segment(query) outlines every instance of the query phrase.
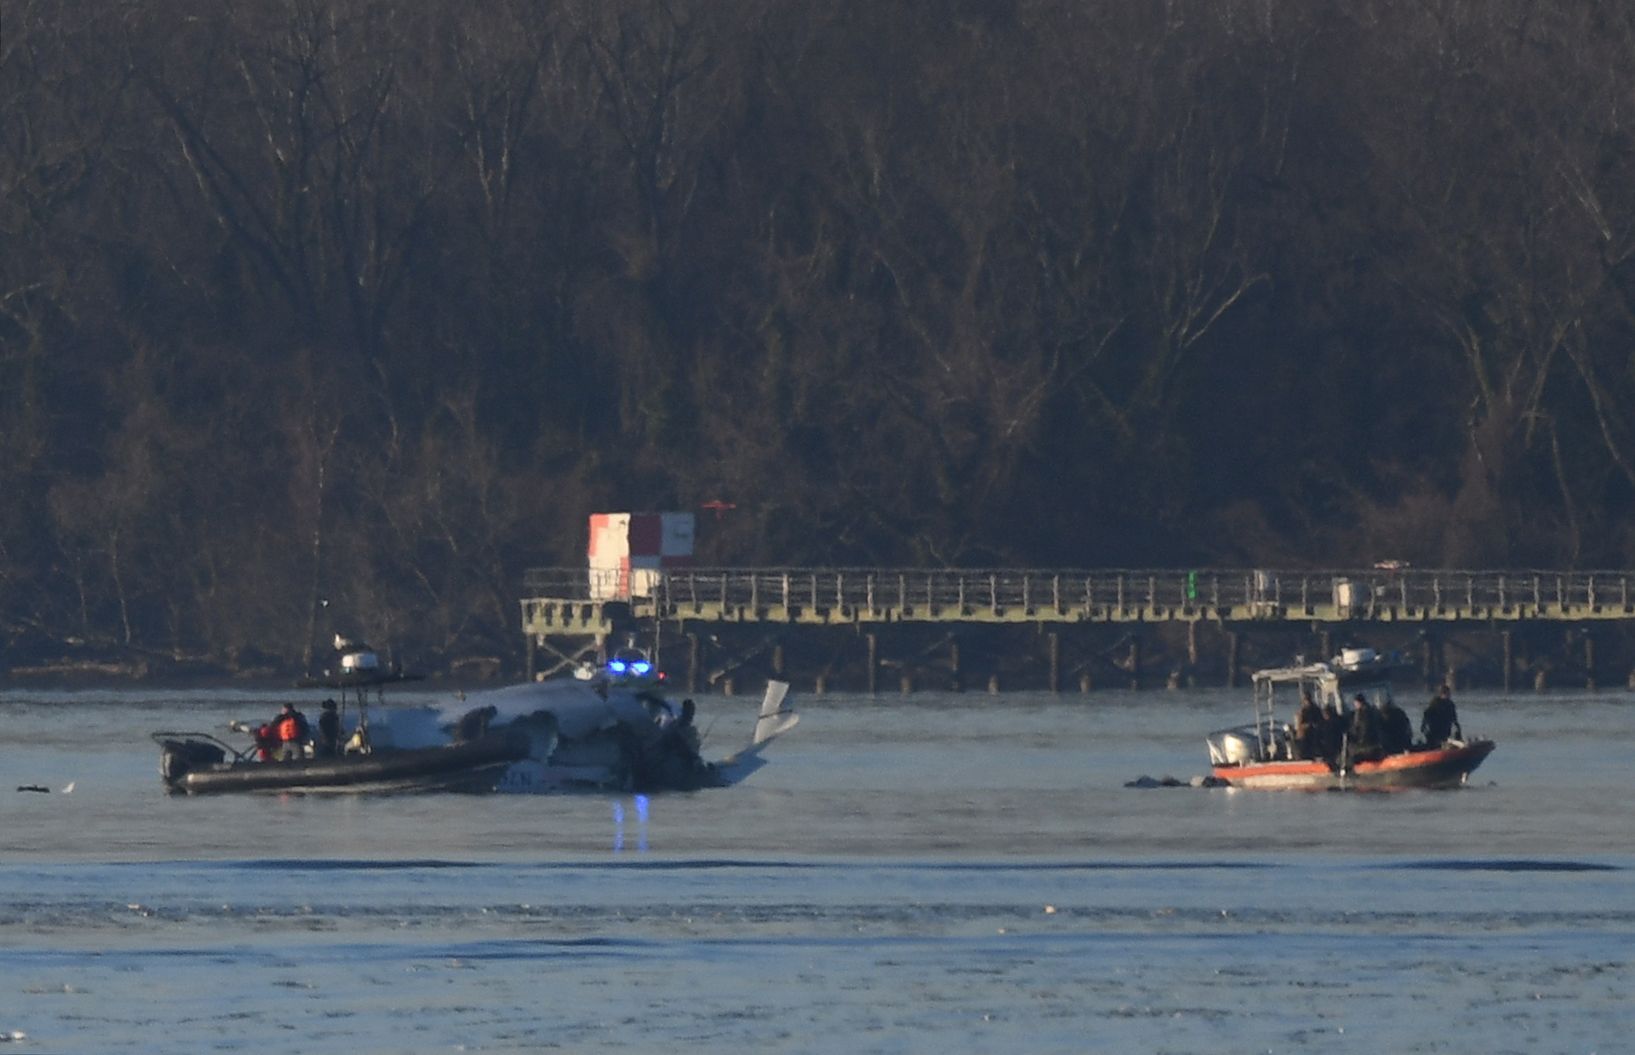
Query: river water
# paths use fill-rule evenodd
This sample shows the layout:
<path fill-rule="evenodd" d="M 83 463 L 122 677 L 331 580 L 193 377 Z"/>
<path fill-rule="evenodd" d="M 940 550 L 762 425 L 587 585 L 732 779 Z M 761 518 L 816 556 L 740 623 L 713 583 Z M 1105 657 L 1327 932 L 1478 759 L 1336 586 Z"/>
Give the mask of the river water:
<path fill-rule="evenodd" d="M 720 1050 L 810 1052 L 1629 1052 L 1635 1031 L 1635 823 L 1628 805 L 1634 702 L 1625 693 L 1459 697 L 1465 731 L 1496 738 L 1500 747 L 1461 791 L 1366 794 L 1124 788 L 1133 777 L 1204 773 L 1206 731 L 1247 720 L 1245 695 L 1221 691 L 797 698 L 804 724 L 771 749 L 772 764 L 739 788 L 658 797 L 276 796 L 171 798 L 161 790 L 150 730 L 211 728 L 272 715 L 283 691 L 66 691 L 8 688 L 0 704 L 0 1051 L 321 1053 Z M 757 700 L 705 697 L 706 755 L 725 753 L 748 736 Z"/>

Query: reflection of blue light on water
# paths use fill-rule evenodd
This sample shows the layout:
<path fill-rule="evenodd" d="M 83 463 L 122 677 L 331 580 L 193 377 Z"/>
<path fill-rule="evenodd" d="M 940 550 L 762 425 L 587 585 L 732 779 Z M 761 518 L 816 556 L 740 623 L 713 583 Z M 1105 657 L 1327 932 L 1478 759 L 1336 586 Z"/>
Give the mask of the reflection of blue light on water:
<path fill-rule="evenodd" d="M 622 851 L 624 839 L 624 808 L 621 802 L 615 801 L 612 805 L 614 828 L 613 850 L 616 854 Z"/>
<path fill-rule="evenodd" d="M 646 795 L 635 795 L 634 800 L 638 822 L 638 851 L 645 853 L 648 849 L 647 824 L 649 813 L 649 801 Z"/>

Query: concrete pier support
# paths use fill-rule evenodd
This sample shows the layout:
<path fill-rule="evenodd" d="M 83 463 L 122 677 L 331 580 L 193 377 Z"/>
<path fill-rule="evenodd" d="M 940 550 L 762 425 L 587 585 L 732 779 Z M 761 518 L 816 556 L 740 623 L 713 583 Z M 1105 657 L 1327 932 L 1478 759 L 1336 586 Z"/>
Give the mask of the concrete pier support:
<path fill-rule="evenodd" d="M 1507 693 L 1512 692 L 1514 667 L 1513 635 L 1511 630 L 1501 630 L 1502 660 L 1502 688 Z"/>
<path fill-rule="evenodd" d="M 1595 643 L 1593 635 L 1586 629 L 1583 636 L 1586 688 L 1591 691 L 1597 688 L 1595 661 Z"/>
<path fill-rule="evenodd" d="M 1236 689 L 1238 681 L 1239 658 L 1240 644 L 1238 631 L 1228 631 L 1227 638 L 1227 668 L 1226 687 Z"/>
<path fill-rule="evenodd" d="M 955 692 L 963 692 L 960 646 L 958 640 L 950 640 L 949 658 L 951 677 L 951 690 Z"/>
<path fill-rule="evenodd" d="M 871 696 L 876 695 L 877 687 L 878 661 L 878 647 L 877 636 L 871 633 L 865 635 L 866 649 L 866 693 Z"/>
<path fill-rule="evenodd" d="M 1143 659 L 1142 650 L 1142 642 L 1139 636 L 1132 637 L 1129 657 L 1130 675 L 1129 685 L 1131 689 L 1139 689 Z"/>
<path fill-rule="evenodd" d="M 1060 642 L 1059 633 L 1052 632 L 1047 635 L 1048 667 L 1048 686 L 1050 693 L 1060 693 Z"/>
<path fill-rule="evenodd" d="M 688 651 L 686 684 L 688 693 L 695 695 L 698 691 L 698 676 L 700 668 L 700 640 L 698 635 L 694 633 L 686 634 L 688 645 Z"/>

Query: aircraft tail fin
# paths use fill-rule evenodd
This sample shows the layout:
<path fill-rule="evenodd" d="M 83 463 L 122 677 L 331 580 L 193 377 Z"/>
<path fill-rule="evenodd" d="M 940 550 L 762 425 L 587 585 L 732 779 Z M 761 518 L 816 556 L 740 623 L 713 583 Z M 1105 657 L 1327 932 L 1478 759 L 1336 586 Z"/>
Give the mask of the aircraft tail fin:
<path fill-rule="evenodd" d="M 751 742 L 739 751 L 716 764 L 723 784 L 736 784 L 765 764 L 761 752 L 770 742 L 795 727 L 799 721 L 799 714 L 783 705 L 790 686 L 787 682 L 769 681 L 766 693 L 761 704 Z"/>
<path fill-rule="evenodd" d="M 755 747 L 766 743 L 793 728 L 799 722 L 799 715 L 792 709 L 787 709 L 783 705 L 790 687 L 786 681 L 769 681 L 760 709 L 750 747 Z"/>

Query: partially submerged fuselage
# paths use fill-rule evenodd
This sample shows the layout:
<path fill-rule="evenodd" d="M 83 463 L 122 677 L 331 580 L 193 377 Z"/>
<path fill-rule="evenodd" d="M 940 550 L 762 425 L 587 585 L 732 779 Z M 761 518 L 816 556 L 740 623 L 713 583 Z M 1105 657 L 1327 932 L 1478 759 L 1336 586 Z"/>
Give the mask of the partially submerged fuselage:
<path fill-rule="evenodd" d="M 699 736 L 690 718 L 664 697 L 657 677 L 597 677 L 520 685 L 473 694 L 445 704 L 367 710 L 360 699 L 347 751 L 327 757 L 298 757 L 286 761 L 260 760 L 204 733 L 155 733 L 162 748 L 161 775 L 172 791 L 192 793 L 251 791 L 333 792 L 447 790 L 534 793 L 691 790 L 735 784 L 762 766 L 761 749 L 795 725 L 799 716 L 783 707 L 787 684 L 770 682 L 750 744 L 729 757 L 708 763 L 699 754 Z M 344 692 L 350 683 L 315 682 Z"/>

